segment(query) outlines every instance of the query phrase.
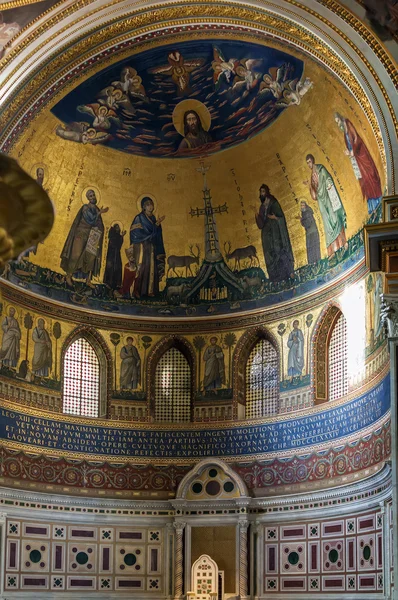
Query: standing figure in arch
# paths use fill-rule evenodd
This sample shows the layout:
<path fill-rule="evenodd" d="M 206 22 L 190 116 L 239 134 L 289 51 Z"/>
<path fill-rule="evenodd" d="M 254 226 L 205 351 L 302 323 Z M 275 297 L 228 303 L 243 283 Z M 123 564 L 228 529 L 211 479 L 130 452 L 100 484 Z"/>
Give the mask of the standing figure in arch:
<path fill-rule="evenodd" d="M 225 382 L 225 371 L 224 354 L 222 348 L 217 343 L 217 337 L 210 337 L 210 346 L 207 347 L 204 353 L 203 358 L 205 362 L 205 371 L 203 384 L 205 390 L 220 389 Z"/>
<path fill-rule="evenodd" d="M 3 333 L 2 343 L 0 353 L 0 363 L 6 366 L 16 368 L 20 355 L 20 345 L 21 333 L 19 324 L 15 316 L 16 311 L 14 307 L 10 307 L 8 316 L 3 319 L 1 327 L 2 327 Z"/>
<path fill-rule="evenodd" d="M 376 209 L 380 202 L 382 195 L 381 183 L 377 168 L 368 149 L 362 139 L 349 119 L 345 118 L 336 111 L 335 116 L 335 123 L 343 133 L 346 147 L 345 153 L 350 159 L 354 173 L 360 185 L 363 197 L 367 202 L 369 215 Z"/>
<path fill-rule="evenodd" d="M 299 321 L 294 319 L 293 325 L 293 329 L 290 333 L 288 338 L 287 345 L 289 349 L 288 356 L 288 374 L 292 379 L 296 376 L 301 376 L 304 365 L 304 338 L 302 330 L 299 327 Z"/>
<path fill-rule="evenodd" d="M 33 330 L 32 337 L 34 344 L 34 352 L 32 364 L 32 370 L 35 375 L 44 377 L 48 377 L 52 367 L 52 342 L 48 332 L 45 328 L 44 319 L 39 318 L 36 326 Z"/>
<path fill-rule="evenodd" d="M 258 210 L 255 206 L 250 207 L 255 211 L 255 220 L 258 227 L 261 231 L 261 237 L 265 263 L 270 281 L 281 281 L 294 277 L 294 258 L 285 216 L 278 200 L 271 194 L 268 185 L 262 184 L 260 188 L 260 206 Z"/>
<path fill-rule="evenodd" d="M 131 336 L 126 339 L 127 344 L 121 348 L 120 356 L 121 360 L 120 379 L 120 389 L 136 389 L 141 382 L 141 360 L 137 349 L 133 344 L 134 340 Z"/>
<path fill-rule="evenodd" d="M 135 281 L 134 290 L 134 295 L 138 298 L 147 296 L 152 297 L 158 295 L 159 291 L 159 283 L 163 277 L 165 272 L 165 251 L 163 241 L 161 222 L 166 218 L 162 216 L 157 219 L 154 214 L 154 201 L 149 197 L 144 197 L 141 201 L 142 211 L 133 220 L 130 230 L 130 243 L 134 248 L 135 262 L 139 266 L 138 275 Z"/>
<path fill-rule="evenodd" d="M 92 287 L 91 280 L 92 276 L 98 276 L 101 268 L 102 246 L 103 242 L 104 226 L 101 215 L 107 212 L 108 208 L 98 208 L 96 195 L 94 190 L 91 189 L 86 192 L 86 196 L 88 203 L 83 205 L 79 210 L 72 225 L 61 253 L 61 267 L 66 273 L 66 281 L 69 286 L 73 286 L 72 275 L 76 273 L 81 274 L 86 278 L 86 284 Z"/>
<path fill-rule="evenodd" d="M 306 236 L 307 261 L 309 265 L 317 262 L 321 259 L 320 248 L 320 243 L 319 232 L 312 208 L 305 201 L 301 201 L 300 206 L 301 212 L 301 216 L 296 217 L 304 228 Z"/>
<path fill-rule="evenodd" d="M 339 248 L 344 247 L 348 248 L 345 231 L 347 224 L 346 213 L 335 185 L 332 177 L 323 164 L 315 164 L 315 157 L 311 154 L 307 154 L 306 159 L 308 167 L 311 171 L 311 179 L 303 182 L 309 186 L 310 194 L 314 201 L 317 201 L 323 222 L 328 256 L 331 257 Z"/>

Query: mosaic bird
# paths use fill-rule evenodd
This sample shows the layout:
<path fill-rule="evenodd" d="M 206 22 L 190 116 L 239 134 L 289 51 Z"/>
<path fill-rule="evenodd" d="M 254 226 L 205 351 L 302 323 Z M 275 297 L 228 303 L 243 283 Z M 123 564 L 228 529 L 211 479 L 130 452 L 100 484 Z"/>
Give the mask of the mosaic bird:
<path fill-rule="evenodd" d="M 148 73 L 166 76 L 170 76 L 177 87 L 179 95 L 187 94 L 190 90 L 189 84 L 190 82 L 190 74 L 196 69 L 202 66 L 205 62 L 205 58 L 197 58 L 185 60 L 181 53 L 178 51 L 174 51 L 168 54 L 168 64 L 148 69 Z"/>

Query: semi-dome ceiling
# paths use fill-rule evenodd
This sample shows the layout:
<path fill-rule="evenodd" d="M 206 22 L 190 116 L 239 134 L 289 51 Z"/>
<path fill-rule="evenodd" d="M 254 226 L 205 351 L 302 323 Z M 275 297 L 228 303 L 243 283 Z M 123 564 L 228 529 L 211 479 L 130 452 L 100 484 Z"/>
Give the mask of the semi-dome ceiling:
<path fill-rule="evenodd" d="M 160 318 L 219 315 L 258 309 L 311 294 L 352 272 L 363 260 L 362 226 L 380 217 L 380 199 L 386 189 L 385 158 L 380 152 L 380 141 L 358 101 L 333 73 L 293 45 L 246 31 L 219 29 L 196 31 L 194 42 L 189 32 L 174 32 L 174 38 L 154 35 L 119 56 L 104 50 L 104 62 L 91 60 L 60 79 L 47 94 L 49 102 L 21 133 L 15 127 L 11 153 L 47 190 L 57 209 L 56 225 L 47 240 L 10 267 L 7 280 L 46 298 L 91 310 Z"/>
<path fill-rule="evenodd" d="M 40 179 L 57 206 L 57 221 L 49 238 L 29 255 L 29 260 L 12 268 L 9 279 L 45 296 L 99 310 L 158 316 L 219 313 L 257 308 L 298 297 L 341 276 L 363 257 L 361 228 L 367 220 L 376 218 L 383 182 L 382 164 L 374 136 L 354 98 L 313 60 L 278 44 L 212 38 L 160 46 L 134 54 L 82 81 L 32 124 L 16 149 L 34 132 L 32 143 L 23 152 L 23 166 Z M 356 160 L 352 144 L 354 137 L 362 155 Z M 260 200 L 260 185 L 267 185 Z M 335 112 L 343 119 L 336 123 Z"/>

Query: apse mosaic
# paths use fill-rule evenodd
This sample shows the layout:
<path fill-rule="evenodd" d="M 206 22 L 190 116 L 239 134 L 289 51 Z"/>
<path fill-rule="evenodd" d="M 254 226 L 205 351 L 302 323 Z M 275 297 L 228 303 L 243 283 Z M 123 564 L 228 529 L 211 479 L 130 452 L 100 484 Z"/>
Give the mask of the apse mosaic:
<path fill-rule="evenodd" d="M 299 104 L 313 85 L 311 80 L 303 76 L 303 62 L 283 52 L 270 48 L 234 41 L 217 41 L 186 42 L 177 47 L 162 46 L 116 64 L 81 84 L 54 107 L 53 113 L 65 123 L 56 128 L 56 135 L 73 142 L 87 144 L 105 144 L 113 148 L 134 154 L 155 157 L 187 157 L 195 155 L 207 155 L 246 141 L 272 123 L 285 108 Z"/>
<path fill-rule="evenodd" d="M 177 43 L 137 53 L 96 73 L 66 93 L 33 121 L 13 148 L 13 154 L 47 191 L 57 207 L 56 223 L 48 239 L 11 264 L 3 276 L 26 290 L 91 311 L 165 318 L 218 315 L 258 309 L 305 295 L 341 277 L 364 258 L 362 225 L 379 221 L 384 184 L 383 167 L 376 140 L 359 106 L 345 88 L 310 60 L 285 46 L 219 39 Z"/>

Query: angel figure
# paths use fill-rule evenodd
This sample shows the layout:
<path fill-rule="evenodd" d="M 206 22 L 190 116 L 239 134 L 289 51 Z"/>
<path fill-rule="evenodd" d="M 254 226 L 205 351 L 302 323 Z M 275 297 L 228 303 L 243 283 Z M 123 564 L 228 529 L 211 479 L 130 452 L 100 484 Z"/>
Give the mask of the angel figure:
<path fill-rule="evenodd" d="M 243 59 L 235 68 L 236 75 L 234 81 L 232 89 L 235 92 L 241 92 L 243 89 L 242 98 L 245 98 L 258 84 L 262 74 L 253 70 L 262 63 L 262 59 Z"/>
<path fill-rule="evenodd" d="M 196 69 L 202 66 L 205 62 L 205 58 L 197 58 L 185 60 L 181 53 L 179 51 L 175 51 L 168 54 L 168 64 L 148 69 L 148 73 L 160 75 L 170 76 L 177 87 L 178 93 L 180 95 L 189 93 L 190 89 L 189 85 L 190 81 L 190 74 Z"/>
<path fill-rule="evenodd" d="M 313 82 L 307 77 L 303 81 L 299 81 L 296 79 L 289 81 L 285 83 L 285 88 L 283 91 L 283 97 L 276 102 L 276 106 L 281 107 L 285 107 L 293 105 L 299 105 L 303 97 L 309 90 L 313 86 Z"/>
<path fill-rule="evenodd" d="M 89 123 L 85 122 L 72 122 L 68 125 L 58 125 L 56 129 L 56 135 L 66 140 L 72 141 L 80 143 L 87 143 L 87 132 L 89 128 Z"/>
<path fill-rule="evenodd" d="M 292 70 L 292 66 L 288 63 L 284 63 L 279 67 L 273 67 L 269 69 L 269 73 L 263 76 L 263 80 L 260 84 L 259 89 L 260 94 L 271 92 L 274 97 L 279 100 L 282 96 L 285 88 L 285 84 Z"/>
<path fill-rule="evenodd" d="M 237 59 L 232 58 L 228 61 L 226 61 L 222 53 L 218 48 L 214 46 L 213 49 L 213 55 L 214 59 L 211 64 L 213 71 L 213 81 L 217 90 L 224 78 L 227 83 L 230 83 L 232 77 L 235 73 L 235 67 L 240 64 Z"/>
<path fill-rule="evenodd" d="M 126 94 L 143 100 L 147 100 L 145 89 L 142 83 L 142 78 L 138 75 L 137 70 L 131 67 L 125 67 L 121 72 L 121 80 L 119 81 L 112 82 L 112 85 L 121 90 Z"/>
<path fill-rule="evenodd" d="M 77 110 L 90 115 L 93 119 L 92 126 L 96 129 L 111 129 L 111 121 L 113 121 L 116 125 L 120 125 L 120 121 L 117 117 L 116 112 L 112 109 L 110 109 L 105 106 L 98 103 L 94 103 L 90 104 L 77 106 Z"/>
<path fill-rule="evenodd" d="M 95 144 L 102 143 L 108 140 L 112 136 L 104 131 L 98 131 L 94 128 L 89 126 L 89 124 L 84 122 L 73 122 L 70 124 L 65 126 L 59 125 L 56 129 L 56 135 L 66 140 L 86 144 Z"/>
<path fill-rule="evenodd" d="M 109 108 L 116 110 L 118 106 L 118 100 L 123 94 L 122 90 L 118 89 L 111 85 L 104 89 L 100 91 L 97 97 L 98 102 L 102 105 L 106 106 Z"/>

